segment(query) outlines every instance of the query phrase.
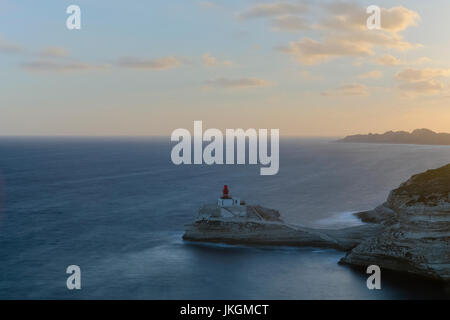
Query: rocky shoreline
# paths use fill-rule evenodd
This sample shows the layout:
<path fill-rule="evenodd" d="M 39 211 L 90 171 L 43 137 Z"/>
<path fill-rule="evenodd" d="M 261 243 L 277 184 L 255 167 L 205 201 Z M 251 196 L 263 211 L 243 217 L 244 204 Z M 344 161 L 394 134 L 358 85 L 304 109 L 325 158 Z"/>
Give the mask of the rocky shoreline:
<path fill-rule="evenodd" d="M 240 207 L 236 213 L 227 209 L 231 214 L 225 218 L 222 213 L 223 209 L 216 205 L 209 205 L 202 207 L 196 220 L 187 226 L 183 239 L 190 241 L 217 242 L 232 244 L 290 246 L 304 246 L 336 249 L 347 252 L 339 263 L 365 267 L 375 264 L 385 269 L 398 271 L 446 282 L 450 282 L 450 165 L 416 175 L 391 192 L 386 202 L 373 210 L 355 214 L 367 224 L 335 230 L 329 229 L 316 229 L 286 224 L 281 219 L 278 211 L 257 206 Z"/>

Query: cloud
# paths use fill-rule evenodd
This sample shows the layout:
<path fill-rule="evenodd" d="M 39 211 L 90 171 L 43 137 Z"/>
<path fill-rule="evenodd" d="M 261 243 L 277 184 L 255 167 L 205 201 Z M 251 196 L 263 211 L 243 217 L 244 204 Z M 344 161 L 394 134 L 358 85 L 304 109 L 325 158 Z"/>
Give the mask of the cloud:
<path fill-rule="evenodd" d="M 438 94 L 444 90 L 445 86 L 441 81 L 437 80 L 429 79 L 431 80 L 426 80 L 411 82 L 402 83 L 399 85 L 399 89 L 412 96 L 419 94 L 429 95 Z"/>
<path fill-rule="evenodd" d="M 396 75 L 396 77 L 398 80 L 411 82 L 416 81 L 428 80 L 433 79 L 445 77 L 450 77 L 450 69 L 435 69 L 431 68 L 417 69 L 409 68 L 403 70 Z"/>
<path fill-rule="evenodd" d="M 75 72 L 80 71 L 101 70 L 109 69 L 110 65 L 97 65 L 80 62 L 57 62 L 51 61 L 39 60 L 34 62 L 24 63 L 20 66 L 26 70 L 32 72 Z"/>
<path fill-rule="evenodd" d="M 262 18 L 270 19 L 274 31 L 296 32 L 303 30 L 311 29 L 304 15 L 308 11 L 308 7 L 305 2 L 301 3 L 297 2 L 298 3 L 286 2 L 276 2 L 260 4 L 255 5 L 236 15 L 239 20 L 248 20 Z"/>
<path fill-rule="evenodd" d="M 324 5 L 326 9 L 330 14 L 320 25 L 325 29 L 354 30 L 367 31 L 367 17 L 366 8 L 354 2 L 347 2 L 339 1 L 337 2 L 329 3 Z M 412 26 L 416 26 L 420 20 L 420 15 L 416 12 L 401 6 L 397 6 L 389 9 L 385 8 L 381 8 L 381 27 L 384 32 L 397 33 L 406 29 Z"/>
<path fill-rule="evenodd" d="M 411 64 L 420 64 L 429 63 L 433 61 L 433 60 L 427 57 L 422 57 L 410 63 Z"/>
<path fill-rule="evenodd" d="M 277 48 L 290 55 L 297 61 L 305 65 L 312 65 L 327 62 L 342 57 L 362 58 L 375 55 L 378 49 L 392 49 L 400 51 L 409 50 L 419 46 L 404 40 L 400 32 L 418 24 L 420 17 L 418 13 L 402 6 L 397 6 L 390 8 L 381 8 L 382 30 L 368 30 L 366 7 L 356 2 L 348 1 L 331 2 L 321 3 L 308 2 L 308 7 L 303 3 L 275 2 L 255 5 L 237 15 L 242 20 L 246 20 L 258 18 L 264 18 L 269 19 L 275 31 L 284 31 L 293 32 L 305 30 L 316 30 L 321 31 L 323 35 L 321 39 L 306 37 Z M 307 21 L 313 17 L 321 17 L 317 24 Z M 314 12 L 306 18 L 305 12 Z M 385 58 L 381 63 L 388 63 Z M 321 14 L 315 14 L 318 9 Z"/>
<path fill-rule="evenodd" d="M 301 69 L 300 74 L 304 79 L 311 81 L 318 81 L 322 80 L 322 77 L 318 75 L 313 74 L 309 71 L 307 70 L 302 70 Z"/>
<path fill-rule="evenodd" d="M 377 70 L 373 70 L 366 73 L 359 75 L 358 78 L 363 79 L 378 79 L 383 77 L 383 73 L 381 71 Z"/>
<path fill-rule="evenodd" d="M 220 61 L 209 53 L 207 53 L 202 56 L 202 60 L 203 64 L 209 67 L 218 66 L 232 66 L 233 64 L 232 62 L 228 60 Z"/>
<path fill-rule="evenodd" d="M 393 66 L 398 65 L 403 63 L 402 61 L 392 55 L 388 54 L 386 54 L 376 58 L 376 63 L 380 65 L 387 66 Z"/>
<path fill-rule="evenodd" d="M 306 5 L 297 3 L 277 2 L 272 3 L 258 4 L 237 15 L 240 20 L 246 20 L 250 19 L 261 18 L 274 17 L 282 15 L 289 15 L 303 13 L 306 11 Z"/>
<path fill-rule="evenodd" d="M 389 9 L 382 8 L 381 13 L 381 25 L 382 29 L 387 30 L 393 32 L 399 32 L 404 30 L 412 26 L 417 26 L 420 20 L 420 16 L 417 12 L 413 11 L 401 6 L 397 6 Z"/>
<path fill-rule="evenodd" d="M 47 58 L 51 58 L 64 57 L 68 56 L 68 50 L 62 47 L 49 47 L 40 51 L 39 54 L 42 57 Z"/>
<path fill-rule="evenodd" d="M 367 30 L 366 23 L 367 16 L 365 8 L 353 2 L 346 2 L 341 1 L 337 2 L 333 2 L 325 4 L 324 6 L 326 13 L 326 17 L 316 26 L 320 29 L 331 30 L 338 30 L 342 31 L 347 30 Z"/>
<path fill-rule="evenodd" d="M 322 42 L 317 41 L 310 38 L 305 38 L 297 42 L 294 41 L 290 42 L 288 47 L 279 47 L 281 51 L 291 55 L 296 60 L 307 65 L 312 65 L 328 61 L 338 57 L 348 56 L 353 57 L 357 57 L 366 56 L 374 54 L 371 49 L 371 45 L 363 42 L 359 43 L 343 39 L 332 39 L 334 38 L 327 39 Z"/>
<path fill-rule="evenodd" d="M 24 48 L 18 45 L 12 44 L 8 42 L 4 41 L 0 38 L 0 53 L 9 54 L 13 54 L 22 53 L 24 50 Z"/>
<path fill-rule="evenodd" d="M 180 60 L 172 56 L 160 58 L 154 59 L 145 59 L 134 57 L 124 57 L 120 58 L 118 62 L 118 66 L 126 68 L 134 69 L 151 70 L 162 70 L 174 68 L 178 67 L 182 64 Z"/>
<path fill-rule="evenodd" d="M 313 28 L 322 31 L 324 35 L 322 39 L 318 40 L 309 38 L 303 38 L 297 41 L 291 41 L 288 46 L 280 47 L 282 51 L 289 54 L 296 60 L 303 64 L 308 65 L 323 63 L 341 57 L 355 57 L 359 58 L 374 55 L 378 49 L 392 49 L 400 51 L 405 51 L 418 46 L 404 40 L 399 33 L 409 27 L 416 24 L 419 19 L 419 15 L 415 12 L 403 7 L 396 7 L 389 9 L 383 9 L 382 19 L 386 19 L 384 30 L 368 30 L 366 24 L 367 15 L 365 8 L 356 3 L 350 2 L 340 2 L 324 4 L 325 12 L 325 17 L 318 23 L 313 25 Z"/>
<path fill-rule="evenodd" d="M 283 16 L 277 17 L 272 21 L 273 27 L 274 25 L 274 30 L 279 31 L 284 31 L 293 32 L 310 29 L 309 25 L 306 20 L 302 17 L 290 15 L 286 15 L 288 16 Z"/>
<path fill-rule="evenodd" d="M 431 58 L 426 57 L 422 57 L 412 61 L 407 61 L 401 60 L 394 56 L 389 54 L 385 54 L 375 59 L 375 63 L 385 66 L 407 65 L 417 65 L 432 62 Z"/>
<path fill-rule="evenodd" d="M 332 90 L 323 92 L 322 93 L 323 96 L 364 96 L 368 95 L 368 90 L 366 86 L 361 84 L 346 84 L 348 85 L 344 85 Z"/>
<path fill-rule="evenodd" d="M 446 77 L 450 77 L 450 69 L 445 69 L 427 68 L 419 69 L 409 68 L 401 71 L 402 72 L 397 73 L 396 78 L 399 82 L 398 88 L 404 93 L 408 95 L 413 96 L 420 94 L 428 95 L 432 95 L 441 93 L 447 86 L 440 80 Z"/>
<path fill-rule="evenodd" d="M 361 44 L 364 44 L 374 50 L 376 47 L 386 49 L 394 49 L 399 51 L 403 51 L 417 47 L 418 46 L 403 40 L 401 36 L 395 33 L 391 34 L 391 33 L 363 31 L 357 31 L 359 32 L 354 32 L 340 36 L 336 35 L 333 37 L 343 39 Z"/>
<path fill-rule="evenodd" d="M 53 49 L 41 52 L 42 59 L 22 64 L 21 67 L 28 71 L 37 72 L 69 72 L 95 70 L 103 70 L 111 68 L 113 65 L 105 64 L 94 64 L 76 61 L 72 61 L 49 59 L 52 58 L 56 58 L 63 57 L 65 52 Z M 177 67 L 182 63 L 179 59 L 172 57 L 168 57 L 156 59 L 143 59 L 131 57 L 124 57 L 119 59 L 119 61 L 114 65 L 120 67 L 133 69 L 148 70 L 163 70 Z"/>
<path fill-rule="evenodd" d="M 265 87 L 271 84 L 267 81 L 262 79 L 252 78 L 229 79 L 225 78 L 217 78 L 219 79 L 209 80 L 204 83 L 208 86 L 217 87 L 228 89 L 239 89 L 246 88 Z"/>

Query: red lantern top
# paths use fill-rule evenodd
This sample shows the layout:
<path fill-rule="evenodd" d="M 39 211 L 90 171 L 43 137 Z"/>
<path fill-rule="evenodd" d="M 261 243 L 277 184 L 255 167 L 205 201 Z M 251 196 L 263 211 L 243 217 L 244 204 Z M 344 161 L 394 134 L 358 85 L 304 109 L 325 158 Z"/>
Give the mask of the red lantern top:
<path fill-rule="evenodd" d="M 227 185 L 224 185 L 222 199 L 230 199 L 229 194 L 229 190 Z"/>

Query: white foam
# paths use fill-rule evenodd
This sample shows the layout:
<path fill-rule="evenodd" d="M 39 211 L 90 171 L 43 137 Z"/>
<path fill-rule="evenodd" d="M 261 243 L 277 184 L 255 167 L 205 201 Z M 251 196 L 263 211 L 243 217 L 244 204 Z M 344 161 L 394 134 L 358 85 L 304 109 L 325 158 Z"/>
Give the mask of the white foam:
<path fill-rule="evenodd" d="M 354 215 L 355 211 L 348 211 L 346 212 L 342 212 L 336 213 L 329 217 L 318 220 L 312 223 L 314 227 L 327 228 L 341 228 L 361 225 L 365 224 L 358 218 Z"/>

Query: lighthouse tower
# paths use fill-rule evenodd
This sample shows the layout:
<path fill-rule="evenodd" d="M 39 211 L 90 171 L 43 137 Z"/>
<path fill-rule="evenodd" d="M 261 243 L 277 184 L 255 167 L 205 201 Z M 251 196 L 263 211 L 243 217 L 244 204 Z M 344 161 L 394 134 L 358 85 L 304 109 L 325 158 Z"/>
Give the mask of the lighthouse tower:
<path fill-rule="evenodd" d="M 223 207 L 227 207 L 240 206 L 240 199 L 238 198 L 234 198 L 229 195 L 229 190 L 227 185 L 224 185 L 224 187 L 222 191 L 222 197 L 218 199 L 218 206 Z"/>

